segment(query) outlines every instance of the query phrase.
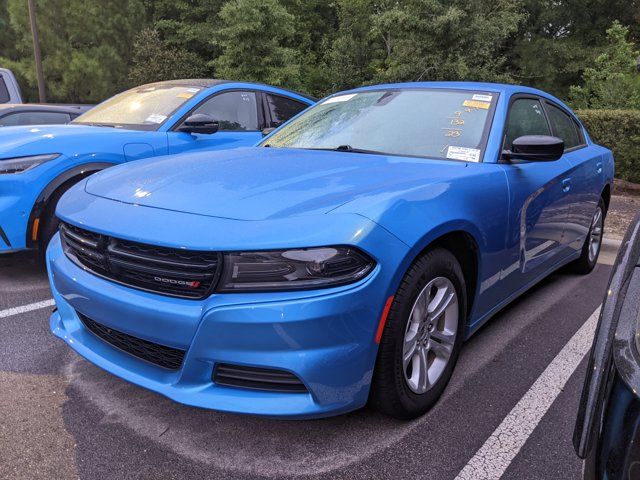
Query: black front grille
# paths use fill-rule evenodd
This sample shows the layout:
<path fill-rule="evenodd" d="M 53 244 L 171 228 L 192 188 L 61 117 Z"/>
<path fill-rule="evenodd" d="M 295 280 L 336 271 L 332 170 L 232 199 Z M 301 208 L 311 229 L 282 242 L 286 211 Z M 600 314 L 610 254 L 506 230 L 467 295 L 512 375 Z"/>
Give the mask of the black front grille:
<path fill-rule="evenodd" d="M 181 367 L 185 351 L 141 339 L 108 327 L 97 322 L 79 312 L 77 312 L 80 319 L 87 329 L 107 343 L 141 359 L 161 367 L 172 370 L 177 370 Z"/>
<path fill-rule="evenodd" d="M 308 391 L 305 386 L 298 377 L 291 373 L 281 370 L 242 366 L 227 364 L 217 364 L 214 370 L 213 377 L 213 381 L 219 385 L 251 389 L 277 392 L 298 393 L 304 393 Z"/>
<path fill-rule="evenodd" d="M 221 254 L 217 252 L 192 251 L 148 245 L 107 236 L 76 227 L 69 224 L 60 224 L 60 230 L 64 251 L 69 258 L 80 266 L 100 276 L 131 287 L 172 296 L 196 299 L 204 298 L 212 292 L 219 277 L 221 263 Z"/>

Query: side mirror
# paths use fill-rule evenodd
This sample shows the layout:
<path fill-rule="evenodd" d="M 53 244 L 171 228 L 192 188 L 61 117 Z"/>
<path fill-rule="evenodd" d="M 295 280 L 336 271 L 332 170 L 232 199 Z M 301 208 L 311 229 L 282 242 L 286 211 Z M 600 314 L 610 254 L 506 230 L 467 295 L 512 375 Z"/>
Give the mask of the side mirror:
<path fill-rule="evenodd" d="M 264 138 L 266 136 L 268 135 L 277 129 L 275 128 L 277 127 L 269 127 L 271 128 L 266 128 L 262 130 L 262 134 Z"/>
<path fill-rule="evenodd" d="M 195 114 L 188 117 L 177 129 L 177 131 L 194 134 L 212 134 L 217 132 L 219 128 L 219 122 L 215 120 L 210 116 L 206 114 Z"/>
<path fill-rule="evenodd" d="M 511 149 L 502 151 L 502 157 L 508 160 L 513 159 L 518 159 L 532 161 L 555 161 L 562 157 L 564 150 L 564 141 L 558 137 L 543 135 L 527 135 L 516 138 L 513 142 Z"/>

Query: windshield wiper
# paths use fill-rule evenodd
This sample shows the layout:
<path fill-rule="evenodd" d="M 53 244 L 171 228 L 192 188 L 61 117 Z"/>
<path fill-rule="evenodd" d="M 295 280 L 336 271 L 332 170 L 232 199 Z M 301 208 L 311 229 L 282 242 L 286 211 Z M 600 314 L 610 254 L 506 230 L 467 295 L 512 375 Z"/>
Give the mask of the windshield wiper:
<path fill-rule="evenodd" d="M 93 126 L 100 127 L 105 127 L 116 128 L 116 124 L 105 124 L 89 122 L 71 122 L 72 124 L 81 125 Z"/>
<path fill-rule="evenodd" d="M 373 154 L 385 154 L 387 153 L 379 151 L 373 150 L 363 149 L 359 148 L 355 148 L 350 145 L 346 144 L 337 147 L 333 149 L 326 149 L 328 150 L 332 150 L 337 151 L 354 153 Z"/>
<path fill-rule="evenodd" d="M 305 150 L 330 151 L 356 153 L 369 154 L 388 155 L 388 153 L 380 151 L 357 148 L 345 144 L 334 148 L 320 147 L 293 147 L 279 146 L 273 148 L 285 148 Z M 263 144 L 262 147 L 272 147 L 272 144 Z"/>

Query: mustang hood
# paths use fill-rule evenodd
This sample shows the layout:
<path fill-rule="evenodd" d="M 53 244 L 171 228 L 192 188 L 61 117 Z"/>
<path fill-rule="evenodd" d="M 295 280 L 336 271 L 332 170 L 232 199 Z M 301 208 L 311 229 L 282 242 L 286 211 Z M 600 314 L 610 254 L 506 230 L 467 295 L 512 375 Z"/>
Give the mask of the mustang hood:
<path fill-rule="evenodd" d="M 259 220 L 289 216 L 326 213 L 358 197 L 396 192 L 425 184 L 463 172 L 465 164 L 421 159 L 329 151 L 270 148 L 244 148 L 217 152 L 203 152 L 144 160 L 108 169 L 89 178 L 85 188 L 88 193 L 121 202 L 202 215 L 244 220 Z M 422 164 L 421 175 L 416 175 L 416 163 Z"/>
<path fill-rule="evenodd" d="M 21 126 L 0 128 L 0 160 L 13 157 L 53 153 L 72 154 L 79 148 L 83 151 L 87 150 L 85 137 L 89 134 L 94 141 L 97 135 L 109 135 L 110 139 L 124 136 L 134 138 L 142 136 L 145 132 L 105 127 L 98 127 L 69 124 L 65 125 Z"/>

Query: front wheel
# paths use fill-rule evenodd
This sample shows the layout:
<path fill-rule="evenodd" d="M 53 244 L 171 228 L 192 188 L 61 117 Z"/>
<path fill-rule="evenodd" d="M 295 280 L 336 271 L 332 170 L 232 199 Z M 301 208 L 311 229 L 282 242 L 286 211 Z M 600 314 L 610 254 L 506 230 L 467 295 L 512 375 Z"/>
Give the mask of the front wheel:
<path fill-rule="evenodd" d="M 40 265 L 44 267 L 46 259 L 46 250 L 49 243 L 58 230 L 59 224 L 59 220 L 54 213 L 59 200 L 62 196 L 73 184 L 67 184 L 60 188 L 53 194 L 48 203 L 41 216 L 41 225 L 38 234 L 38 258 Z"/>
<path fill-rule="evenodd" d="M 436 248 L 423 255 L 414 263 L 405 276 L 394 298 L 381 339 L 372 385 L 371 401 L 378 410 L 395 418 L 408 419 L 422 415 L 437 401 L 449 381 L 461 347 L 466 316 L 466 293 L 464 277 L 457 259 L 448 250 Z"/>

